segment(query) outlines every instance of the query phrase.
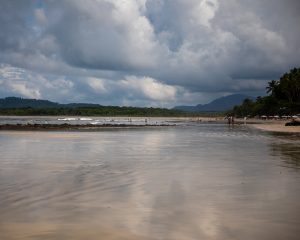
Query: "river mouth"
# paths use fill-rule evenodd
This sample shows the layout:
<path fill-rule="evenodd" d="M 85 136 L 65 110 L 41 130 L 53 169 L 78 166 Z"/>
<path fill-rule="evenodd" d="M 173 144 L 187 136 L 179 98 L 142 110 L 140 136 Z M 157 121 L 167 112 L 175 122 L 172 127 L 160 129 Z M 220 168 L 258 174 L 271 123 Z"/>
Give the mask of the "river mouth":
<path fill-rule="evenodd" d="M 193 124 L 159 128 L 146 128 L 112 129 L 94 132 L 62 131 L 49 132 L 31 131 L 22 132 L 10 131 L 0 131 L 0 234 L 2 239 L 153 239 L 298 239 L 300 219 L 300 168 L 300 136 L 265 133 L 246 126 L 229 127 L 222 124 Z"/>

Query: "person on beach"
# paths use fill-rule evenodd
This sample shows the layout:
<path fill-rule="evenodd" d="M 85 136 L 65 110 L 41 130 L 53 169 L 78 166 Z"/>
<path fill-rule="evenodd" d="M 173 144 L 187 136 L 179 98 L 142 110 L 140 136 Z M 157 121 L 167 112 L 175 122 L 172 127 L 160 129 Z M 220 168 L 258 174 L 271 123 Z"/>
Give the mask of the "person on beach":
<path fill-rule="evenodd" d="M 229 116 L 227 117 L 228 125 L 232 124 L 231 123 L 231 116 Z"/>
<path fill-rule="evenodd" d="M 226 119 L 228 119 L 228 125 L 231 125 L 232 124 L 233 126 L 234 122 L 234 117 L 232 116 L 230 116 Z"/>

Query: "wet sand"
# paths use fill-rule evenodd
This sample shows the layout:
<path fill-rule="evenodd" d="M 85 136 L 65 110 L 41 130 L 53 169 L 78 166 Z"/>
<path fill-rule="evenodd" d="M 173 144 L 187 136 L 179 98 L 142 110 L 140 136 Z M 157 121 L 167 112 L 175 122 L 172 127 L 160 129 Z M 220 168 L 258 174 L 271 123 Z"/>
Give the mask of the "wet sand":
<path fill-rule="evenodd" d="M 241 239 L 245 240 L 262 239 L 279 240 L 283 239 L 298 240 L 300 233 L 299 225 L 300 193 L 300 138 L 288 135 L 264 134 L 259 131 L 254 131 L 246 125 L 228 126 L 224 124 L 205 124 L 178 127 L 105 129 L 101 131 L 0 131 L 0 240 L 35 240 L 39 239 L 54 240 L 114 239 L 190 240 L 194 239 L 223 240 Z"/>
<path fill-rule="evenodd" d="M 300 126 L 285 126 L 286 121 L 282 122 L 278 123 L 279 122 L 274 123 L 274 122 L 258 124 L 257 124 L 250 125 L 256 128 L 261 130 L 275 132 L 296 133 L 300 133 Z"/>
<path fill-rule="evenodd" d="M 147 127 L 171 126 L 171 124 L 144 124 L 140 125 L 122 124 L 103 124 L 99 125 L 87 124 L 69 124 L 63 123 L 65 124 L 10 124 L 0 125 L 0 130 L 25 130 L 29 131 L 38 130 L 87 130 L 95 130 L 103 128 L 128 128 Z"/>
<path fill-rule="evenodd" d="M 28 239 L 58 240 L 73 240 L 94 239 L 117 240 L 121 239 L 128 240 L 149 240 L 150 238 L 133 234 L 121 229 L 111 229 L 111 227 L 105 227 L 94 224 L 82 224 L 64 223 L 60 224 L 54 223 L 14 223 L 10 224 L 1 224 L 0 226 L 1 239 L 15 240 Z M 3 231 L 1 231 L 2 227 Z"/>

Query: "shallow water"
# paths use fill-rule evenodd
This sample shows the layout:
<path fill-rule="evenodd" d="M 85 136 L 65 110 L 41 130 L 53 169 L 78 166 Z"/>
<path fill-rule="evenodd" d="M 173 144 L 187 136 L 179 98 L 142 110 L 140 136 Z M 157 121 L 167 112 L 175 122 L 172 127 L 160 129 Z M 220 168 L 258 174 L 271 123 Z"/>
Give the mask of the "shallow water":
<path fill-rule="evenodd" d="M 245 240 L 262 239 L 299 239 L 300 233 L 300 135 L 276 135 L 262 132 L 246 126 L 229 127 L 221 124 L 196 124 L 188 126 L 182 126 L 130 129 L 107 129 L 95 132 L 30 132 L 0 131 L 0 240 L 21 239 L 179 239 L 218 239 L 222 240 L 241 239 Z"/>
<path fill-rule="evenodd" d="M 84 125 L 89 124 L 96 125 L 103 125 L 107 124 L 112 125 L 127 125 L 131 126 L 142 125 L 190 125 L 199 121 L 195 117 L 194 120 L 186 118 L 168 118 L 160 117 L 162 118 L 156 117 L 123 117 L 88 117 L 80 116 L 82 117 L 75 116 L 71 117 L 61 116 L 62 117 L 54 116 L 0 116 L 0 126 L 6 124 L 15 125 L 20 124 L 24 125 L 29 124 L 45 124 L 58 125 L 62 124 L 77 125 Z"/>

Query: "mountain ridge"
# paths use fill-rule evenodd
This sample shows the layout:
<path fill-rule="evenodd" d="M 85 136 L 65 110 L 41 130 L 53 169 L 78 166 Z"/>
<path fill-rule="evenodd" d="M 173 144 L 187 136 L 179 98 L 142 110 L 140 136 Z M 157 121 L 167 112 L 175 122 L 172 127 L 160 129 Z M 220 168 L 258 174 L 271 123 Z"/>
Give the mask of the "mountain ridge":
<path fill-rule="evenodd" d="M 30 99 L 15 97 L 8 97 L 0 99 L 0 108 L 68 108 L 89 107 L 101 107 L 103 106 L 99 104 L 85 103 L 77 103 L 61 104 L 56 102 L 48 101 L 50 100 L 34 99 Z"/>
<path fill-rule="evenodd" d="M 176 106 L 172 109 L 179 110 L 181 110 L 187 112 L 211 112 L 226 111 L 232 109 L 234 106 L 239 105 L 247 98 L 253 100 L 255 100 L 255 98 L 251 96 L 240 94 L 231 94 L 233 95 L 224 96 L 216 99 L 207 104 L 199 104 L 195 106 Z"/>

